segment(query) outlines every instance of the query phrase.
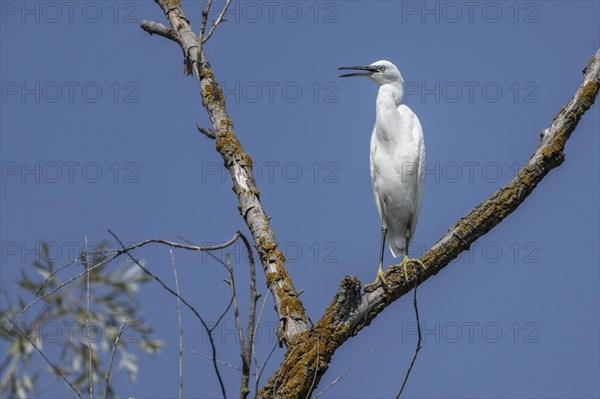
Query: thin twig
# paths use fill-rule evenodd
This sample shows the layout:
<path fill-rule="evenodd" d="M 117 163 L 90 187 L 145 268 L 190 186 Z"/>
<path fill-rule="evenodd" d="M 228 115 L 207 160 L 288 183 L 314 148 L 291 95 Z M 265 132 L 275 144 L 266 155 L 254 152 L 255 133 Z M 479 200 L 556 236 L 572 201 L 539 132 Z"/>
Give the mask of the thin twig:
<path fill-rule="evenodd" d="M 252 346 L 252 352 L 254 363 L 255 386 L 255 393 L 259 392 L 258 391 L 259 379 L 259 365 L 256 353 L 254 343 Z M 271 352 L 271 354 L 274 350 L 274 348 Z M 278 342 L 275 344 L 278 345 Z"/>
<path fill-rule="evenodd" d="M 255 335 L 257 329 L 260 324 L 260 320 L 267 300 L 271 291 L 271 286 L 275 283 L 275 279 L 269 287 L 266 293 L 261 306 L 258 317 L 255 323 L 254 333 Z M 267 358 L 264 363 L 260 373 L 255 373 L 256 377 L 256 394 L 258 391 L 259 381 L 263 371 L 266 365 L 268 358 Z M 252 350 L 255 355 L 255 366 L 258 367 L 258 362 L 256 358 L 256 352 L 254 346 L 254 342 L 253 344 Z M 275 344 L 279 346 L 279 341 Z M 269 356 L 270 357 L 273 352 L 273 349 Z"/>
<path fill-rule="evenodd" d="M 271 287 L 269 287 L 261 305 L 261 307 L 259 313 L 258 318 L 255 325 L 255 334 L 258 327 L 260 324 L 260 320 L 268 298 L 271 291 Z M 272 285 L 275 283 L 273 282 L 270 284 Z"/>
<path fill-rule="evenodd" d="M 168 28 L 162 24 L 158 22 L 153 21 L 143 20 L 140 25 L 143 30 L 150 34 L 156 34 L 164 37 L 179 43 L 180 41 L 178 36 L 173 30 Z"/>
<path fill-rule="evenodd" d="M 51 367 L 57 375 L 61 377 L 61 378 L 77 395 L 81 399 L 83 399 L 80 393 L 66 378 L 63 374 L 44 354 L 35 344 L 30 337 L 23 332 L 17 325 L 15 321 L 14 323 L 4 312 L 0 312 L 11 324 L 13 328 L 33 346 L 36 350 Z"/>
<path fill-rule="evenodd" d="M 244 398 L 244 388 L 248 389 L 247 388 L 247 381 L 248 377 L 246 373 L 245 350 L 245 341 L 240 317 L 239 312 L 236 289 L 235 288 L 235 282 L 233 269 L 230 258 L 229 254 L 226 254 L 226 264 L 229 272 L 230 278 L 229 283 L 231 291 L 232 303 L 233 301 L 234 318 L 237 332 L 240 343 L 240 353 L 242 360 L 242 373 L 240 391 L 240 398 Z M 244 385 L 244 376 L 246 380 L 246 385 Z"/>
<path fill-rule="evenodd" d="M 206 36 L 202 41 L 202 44 L 206 43 L 210 38 L 219 24 L 224 21 L 225 21 L 224 17 L 229 6 L 231 2 L 231 0 L 227 0 L 217 19 L 214 21 Z"/>
<path fill-rule="evenodd" d="M 250 369 L 252 361 L 252 355 L 254 347 L 256 320 L 256 304 L 260 296 L 256 289 L 256 271 L 253 250 L 246 236 L 240 232 L 240 236 L 247 250 L 249 258 L 250 280 L 250 299 L 248 321 L 248 339 L 242 352 L 243 365 L 242 384 L 242 399 L 245 399 L 249 393 L 249 381 Z"/>
<path fill-rule="evenodd" d="M 418 278 L 416 284 L 414 290 L 413 304 L 415 311 L 417 327 L 417 331 L 418 337 L 416 348 L 414 353 L 412 359 L 401 386 L 395 398 L 399 399 L 404 389 L 408 379 L 411 371 L 416 360 L 418 353 L 422 347 L 421 344 L 421 332 L 419 315 L 417 301 L 417 296 Z"/>
<path fill-rule="evenodd" d="M 52 273 L 44 280 L 40 286 L 36 291 L 35 296 L 38 296 L 40 292 L 48 281 L 58 273 L 74 263 L 78 262 L 79 258 L 75 258 L 63 266 Z"/>
<path fill-rule="evenodd" d="M 196 125 L 197 128 L 199 132 L 200 132 L 210 139 L 214 139 L 216 138 L 216 134 L 213 129 L 208 129 L 198 125 Z"/>
<path fill-rule="evenodd" d="M 86 274 L 86 325 L 89 329 L 90 309 L 91 296 L 90 291 L 90 284 L 89 261 L 89 255 L 87 254 L 88 248 L 88 242 L 87 235 L 84 235 L 85 241 L 85 249 L 86 253 L 85 257 L 86 265 L 86 270 L 89 270 Z M 90 399 L 93 399 L 93 381 L 92 352 L 92 346 L 90 336 L 88 330 L 86 339 L 87 343 L 88 351 L 88 373 L 89 395 Z"/>
<path fill-rule="evenodd" d="M 202 12 L 201 24 L 199 33 L 198 38 L 198 49 L 200 49 L 205 41 L 203 38 L 205 32 L 207 20 L 208 18 L 208 14 L 212 5 L 212 0 L 208 0 Z"/>
<path fill-rule="evenodd" d="M 183 331 L 181 313 L 181 302 L 179 298 L 177 298 L 177 310 L 179 330 L 179 398 L 182 399 L 183 379 L 182 361 L 183 353 Z M 176 264 L 173 253 L 173 249 L 169 249 L 170 253 L 172 262 L 175 281 L 177 295 L 180 295 L 178 277 L 176 268 Z"/>
<path fill-rule="evenodd" d="M 227 398 L 224 384 L 216 360 L 216 348 L 212 334 L 207 324 L 196 309 L 191 305 L 182 297 L 169 287 L 159 278 L 153 274 L 146 268 L 135 258 L 127 251 L 125 252 L 131 260 L 147 274 L 160 284 L 163 288 L 181 300 L 194 314 L 198 318 L 208 335 L 213 357 L 213 366 L 224 398 Z M 108 230 L 111 235 L 115 238 L 124 250 L 126 250 L 122 242 L 112 231 Z"/>
<path fill-rule="evenodd" d="M 231 297 L 228 305 L 226 308 L 221 314 L 217 320 L 211 328 L 210 330 L 211 334 L 213 330 L 219 327 L 219 325 L 224 316 L 227 314 L 233 303 L 233 297 Z"/>
<path fill-rule="evenodd" d="M 187 349 L 185 349 L 185 351 L 196 355 L 210 360 L 214 360 L 213 358 L 208 355 L 195 351 Z M 242 369 L 230 363 L 224 361 L 218 360 L 216 360 L 216 362 L 230 368 L 234 369 L 238 371 L 242 371 L 240 370 Z"/>
<path fill-rule="evenodd" d="M 245 236 L 240 232 L 240 236 L 245 245 L 249 255 L 250 275 L 250 304 L 248 324 L 248 337 L 247 341 L 245 340 L 238 306 L 237 295 L 235 285 L 234 271 L 230 259 L 229 255 L 226 255 L 226 263 L 230 278 L 229 283 L 231 290 L 236 327 L 240 342 L 240 353 L 242 360 L 242 372 L 240 388 L 240 399 L 245 399 L 248 395 L 250 391 L 249 386 L 250 369 L 252 360 L 252 352 L 254 340 L 256 306 L 256 302 L 258 298 L 258 294 L 256 291 L 256 273 L 253 253 L 249 242 Z"/>
<path fill-rule="evenodd" d="M 103 398 L 107 398 L 107 393 L 110 377 L 112 367 L 113 363 L 120 337 L 122 335 L 124 328 L 128 323 L 128 319 L 124 322 L 119 329 L 112 348 L 111 355 L 109 362 L 108 368 L 105 379 Z"/>
<path fill-rule="evenodd" d="M 380 346 L 372 349 L 360 358 L 341 374 L 337 377 L 326 387 L 317 394 L 313 399 L 318 399 L 321 395 L 333 386 L 338 382 L 355 367 L 365 359 L 370 356 L 377 351 L 391 344 L 392 343 L 388 342 Z"/>
<path fill-rule="evenodd" d="M 188 245 L 183 244 L 162 239 L 148 239 L 141 242 L 128 247 L 124 247 L 116 253 L 120 255 L 151 243 L 157 243 L 167 245 L 171 247 L 189 250 L 198 251 L 209 251 L 221 249 L 225 248 L 233 244 L 240 236 L 240 232 L 235 232 L 231 239 L 220 244 L 206 246 Z M 109 228 L 108 232 L 114 236 L 114 234 Z"/>
<path fill-rule="evenodd" d="M 117 254 L 111 258 L 107 258 L 107 259 L 80 273 L 66 281 L 61 284 L 46 294 L 42 296 L 37 298 L 24 307 L 20 312 L 15 320 L 15 323 L 33 306 L 47 297 L 55 293 L 70 283 L 97 268 L 111 261 L 117 257 Z"/>
<path fill-rule="evenodd" d="M 259 373 L 257 373 L 256 378 L 255 392 L 258 393 L 260 379 L 266 367 L 269 360 L 277 347 L 279 347 L 279 343 L 276 339 L 276 341 L 274 345 L 262 366 Z M 255 360 L 255 364 L 257 364 L 258 363 L 256 359 Z"/>

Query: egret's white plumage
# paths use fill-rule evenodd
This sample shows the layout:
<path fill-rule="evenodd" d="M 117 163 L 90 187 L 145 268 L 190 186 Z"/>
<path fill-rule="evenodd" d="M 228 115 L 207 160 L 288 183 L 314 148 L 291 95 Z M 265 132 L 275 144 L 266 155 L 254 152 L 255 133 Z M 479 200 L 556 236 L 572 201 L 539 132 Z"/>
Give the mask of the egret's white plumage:
<path fill-rule="evenodd" d="M 406 255 L 408 245 L 415 231 L 423 195 L 425 167 L 425 149 L 422 127 L 415 113 L 403 103 L 404 89 L 404 81 L 397 67 L 389 61 L 381 60 L 364 67 L 345 67 L 339 68 L 364 71 L 339 76 L 366 76 L 380 85 L 376 102 L 376 118 L 371 137 L 370 161 L 372 185 L 382 224 L 382 252 L 385 239 L 395 257 Z M 381 269 L 383 253 L 381 253 L 378 278 L 384 279 Z"/>

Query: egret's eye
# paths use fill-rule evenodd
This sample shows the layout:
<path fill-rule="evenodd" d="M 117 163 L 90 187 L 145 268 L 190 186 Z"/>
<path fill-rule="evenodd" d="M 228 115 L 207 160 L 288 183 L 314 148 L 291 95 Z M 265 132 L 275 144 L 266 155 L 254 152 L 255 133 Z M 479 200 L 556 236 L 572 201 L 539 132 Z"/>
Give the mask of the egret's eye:
<path fill-rule="evenodd" d="M 384 67 L 383 65 L 378 67 L 379 71 L 382 71 L 382 73 L 385 69 L 385 65 Z"/>

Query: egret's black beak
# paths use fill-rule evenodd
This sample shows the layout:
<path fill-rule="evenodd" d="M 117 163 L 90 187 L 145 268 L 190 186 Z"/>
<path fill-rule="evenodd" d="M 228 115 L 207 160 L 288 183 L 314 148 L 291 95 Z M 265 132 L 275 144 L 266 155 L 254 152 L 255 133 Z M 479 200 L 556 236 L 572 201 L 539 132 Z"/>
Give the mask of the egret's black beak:
<path fill-rule="evenodd" d="M 379 70 L 376 67 L 372 66 L 351 66 L 349 67 L 339 67 L 338 70 L 354 70 L 367 71 L 365 72 L 359 72 L 339 75 L 339 77 L 363 76 L 369 76 Z"/>

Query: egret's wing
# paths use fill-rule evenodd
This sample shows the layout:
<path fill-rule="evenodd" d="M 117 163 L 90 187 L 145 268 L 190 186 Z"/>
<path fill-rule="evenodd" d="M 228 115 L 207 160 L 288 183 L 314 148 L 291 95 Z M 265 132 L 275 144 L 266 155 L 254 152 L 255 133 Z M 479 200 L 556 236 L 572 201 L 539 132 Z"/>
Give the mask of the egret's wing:
<path fill-rule="evenodd" d="M 414 118 L 414 123 L 412 128 L 412 132 L 416 153 L 419 154 L 417 169 L 417 186 L 415 202 L 415 212 L 411 221 L 412 231 L 413 235 L 416 227 L 422 203 L 425 184 L 425 175 L 426 159 L 423 130 L 418 117 L 413 112 Z"/>
<path fill-rule="evenodd" d="M 376 205 L 381 219 L 382 217 L 382 206 L 381 200 L 382 200 L 379 196 L 378 191 L 379 177 L 379 173 L 376 169 L 374 158 L 377 148 L 376 130 L 376 126 L 374 126 L 372 132 L 370 147 L 370 172 L 372 185 L 372 189 L 374 194 Z"/>

